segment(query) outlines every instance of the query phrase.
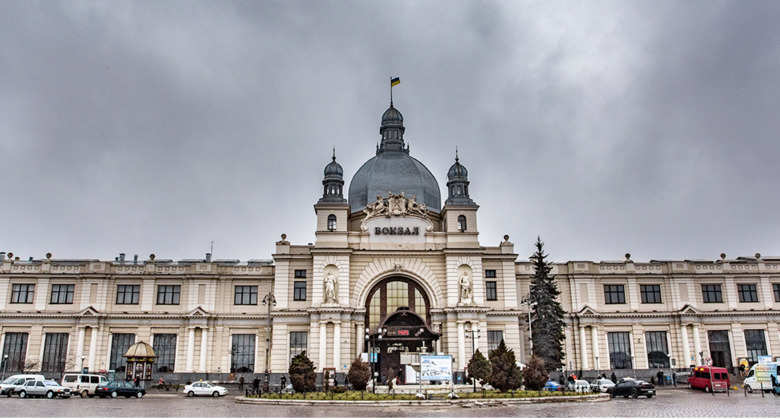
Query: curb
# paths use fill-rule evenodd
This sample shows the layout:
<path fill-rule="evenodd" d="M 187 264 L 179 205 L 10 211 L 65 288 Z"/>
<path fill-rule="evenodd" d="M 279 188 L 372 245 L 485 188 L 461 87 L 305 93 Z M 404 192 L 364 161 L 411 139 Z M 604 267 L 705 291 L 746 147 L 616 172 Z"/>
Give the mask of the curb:
<path fill-rule="evenodd" d="M 240 397 L 236 397 L 236 403 L 243 404 L 276 405 L 303 406 L 342 406 L 346 405 L 367 406 L 440 406 L 469 408 L 487 406 L 501 406 L 525 404 L 559 403 L 566 402 L 604 402 L 610 400 L 608 394 L 597 394 L 599 395 L 571 396 L 526 398 L 476 399 L 446 400 L 393 400 L 371 401 L 343 400 L 303 400 L 267 399 Z"/>

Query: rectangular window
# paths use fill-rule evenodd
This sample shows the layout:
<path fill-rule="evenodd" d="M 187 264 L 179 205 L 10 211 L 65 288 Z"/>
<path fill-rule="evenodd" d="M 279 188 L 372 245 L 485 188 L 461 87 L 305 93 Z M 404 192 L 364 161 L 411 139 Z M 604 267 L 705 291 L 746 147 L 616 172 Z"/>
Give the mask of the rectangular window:
<path fill-rule="evenodd" d="M 295 270 L 294 273 L 294 277 L 297 278 L 306 278 L 306 270 Z"/>
<path fill-rule="evenodd" d="M 304 281 L 295 281 L 294 284 L 294 300 L 297 301 L 305 301 L 306 299 L 306 293 L 307 283 Z"/>
<path fill-rule="evenodd" d="M 722 297 L 721 284 L 703 284 L 702 286 L 703 303 L 722 303 L 723 301 Z"/>
<path fill-rule="evenodd" d="M 485 277 L 488 278 L 496 278 L 496 270 L 485 270 Z"/>
<path fill-rule="evenodd" d="M 780 302 L 780 284 L 773 284 L 773 286 L 774 298 L 775 302 Z"/>
<path fill-rule="evenodd" d="M 127 351 L 135 342 L 135 334 L 129 333 L 121 334 L 123 333 L 114 333 L 112 336 L 111 350 L 109 370 L 115 370 L 117 374 L 124 373 L 126 369 L 127 360 L 123 356 Z M 121 378 L 123 376 L 120 375 L 117 377 Z"/>
<path fill-rule="evenodd" d="M 180 301 L 180 290 L 181 286 L 177 285 L 162 285 L 158 286 L 157 305 L 178 305 Z"/>
<path fill-rule="evenodd" d="M 667 355 L 668 350 L 667 341 L 667 335 L 666 331 L 649 331 L 645 333 L 646 337 L 646 345 L 649 368 L 670 368 L 670 361 Z"/>
<path fill-rule="evenodd" d="M 12 284 L 12 292 L 11 303 L 26 303 L 30 304 L 33 303 L 35 286 L 34 284 Z"/>
<path fill-rule="evenodd" d="M 739 301 L 744 303 L 749 302 L 758 302 L 757 288 L 756 284 L 738 284 L 737 287 L 738 291 Z"/>
<path fill-rule="evenodd" d="M 307 350 L 307 345 L 308 333 L 304 331 L 300 332 L 295 331 L 290 333 L 290 362 L 292 358 L 303 352 Z"/>
<path fill-rule="evenodd" d="M 157 357 L 155 360 L 153 367 L 153 372 L 164 373 L 169 373 L 174 372 L 175 367 L 176 347 L 177 334 L 155 334 L 153 338 L 153 348 Z"/>
<path fill-rule="evenodd" d="M 610 369 L 631 369 L 631 345 L 629 332 L 608 332 L 608 342 L 610 361 Z"/>
<path fill-rule="evenodd" d="M 116 304 L 139 304 L 140 285 L 117 285 L 117 291 Z"/>
<path fill-rule="evenodd" d="M 75 285 L 71 285 L 53 284 L 52 287 L 50 302 L 52 304 L 73 304 L 73 299 Z"/>
<path fill-rule="evenodd" d="M 76 366 L 66 366 L 69 333 L 45 333 L 45 339 L 43 358 L 41 368 L 41 372 L 61 373 Z"/>
<path fill-rule="evenodd" d="M 499 331 L 487 331 L 488 345 L 488 353 L 485 357 L 489 357 L 490 352 L 496 349 L 500 344 L 503 338 L 503 331 L 497 330 Z"/>
<path fill-rule="evenodd" d="M 487 281 L 485 282 L 486 286 L 486 300 L 491 301 L 497 301 L 497 282 L 495 281 Z"/>
<path fill-rule="evenodd" d="M 764 330 L 744 330 L 745 339 L 747 350 L 747 354 L 748 360 L 752 363 L 757 363 L 759 356 L 768 355 L 765 340 Z"/>
<path fill-rule="evenodd" d="M 662 303 L 661 296 L 661 289 L 660 285 L 640 285 L 641 303 Z"/>
<path fill-rule="evenodd" d="M 233 334 L 232 339 L 231 356 L 232 354 L 231 372 L 238 373 L 245 373 L 254 372 L 255 348 L 255 342 L 256 336 L 253 334 Z"/>
<path fill-rule="evenodd" d="M 624 285 L 604 285 L 605 301 L 606 304 L 624 304 L 625 300 Z"/>
<path fill-rule="evenodd" d="M 234 305 L 257 305 L 257 286 L 235 286 L 235 292 Z"/>
<path fill-rule="evenodd" d="M 27 345 L 28 333 L 6 333 L 3 349 L 3 356 L 8 355 L 6 367 L 7 371 L 13 372 L 16 371 L 21 371 L 25 363 Z"/>

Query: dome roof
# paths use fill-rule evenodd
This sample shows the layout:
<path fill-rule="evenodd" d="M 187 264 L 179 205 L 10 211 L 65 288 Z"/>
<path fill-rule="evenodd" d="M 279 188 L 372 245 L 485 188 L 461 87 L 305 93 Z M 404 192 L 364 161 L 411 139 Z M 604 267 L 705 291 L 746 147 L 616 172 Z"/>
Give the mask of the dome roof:
<path fill-rule="evenodd" d="M 403 122 L 403 116 L 398 110 L 393 107 L 392 102 L 390 107 L 386 110 L 382 117 L 381 125 L 385 125 L 389 123 L 402 124 Z"/>
<path fill-rule="evenodd" d="M 459 178 L 468 178 L 468 172 L 466 168 L 458 162 L 458 160 L 456 157 L 456 161 L 450 168 L 447 175 L 448 179 Z"/>
<path fill-rule="evenodd" d="M 132 345 L 122 357 L 137 358 L 142 358 L 157 357 L 151 345 L 148 344 L 142 341 L 140 341 Z"/>
<path fill-rule="evenodd" d="M 441 205 L 441 199 L 439 185 L 432 173 L 420 162 L 412 157 L 407 153 L 399 151 L 385 151 L 368 160 L 357 172 L 350 183 L 349 192 L 349 202 L 352 213 L 365 209 L 367 204 L 376 201 L 376 195 L 386 197 L 389 191 L 397 195 L 404 191 L 406 198 L 417 197 L 416 202 L 425 204 L 430 211 L 440 213 Z"/>
<path fill-rule="evenodd" d="M 334 178 L 334 177 L 339 178 L 343 178 L 343 170 L 340 164 L 337 163 L 334 155 L 331 162 L 327 165 L 324 170 L 324 175 L 325 179 Z"/>

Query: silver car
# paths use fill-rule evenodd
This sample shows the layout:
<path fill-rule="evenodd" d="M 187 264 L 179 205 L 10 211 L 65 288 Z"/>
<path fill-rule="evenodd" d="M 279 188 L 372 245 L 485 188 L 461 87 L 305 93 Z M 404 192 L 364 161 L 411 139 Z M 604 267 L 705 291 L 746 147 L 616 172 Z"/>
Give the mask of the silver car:
<path fill-rule="evenodd" d="M 29 396 L 35 396 L 44 397 L 51 399 L 57 396 L 64 398 L 69 398 L 71 395 L 71 389 L 60 385 L 55 380 L 30 380 L 17 390 L 20 398 L 26 398 Z"/>

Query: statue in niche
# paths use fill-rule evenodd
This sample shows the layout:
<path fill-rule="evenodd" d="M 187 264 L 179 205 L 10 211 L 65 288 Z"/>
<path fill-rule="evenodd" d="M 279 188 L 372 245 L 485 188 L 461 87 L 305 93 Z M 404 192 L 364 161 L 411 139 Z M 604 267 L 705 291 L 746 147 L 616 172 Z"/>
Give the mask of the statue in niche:
<path fill-rule="evenodd" d="M 337 280 L 333 273 L 329 273 L 325 279 L 325 290 L 324 303 L 331 304 L 338 303 L 336 293 L 336 288 Z"/>
<path fill-rule="evenodd" d="M 470 279 L 467 274 L 464 273 L 462 277 L 459 279 L 459 283 L 461 295 L 460 298 L 460 302 L 464 304 L 468 304 L 472 303 L 472 284 Z"/>

